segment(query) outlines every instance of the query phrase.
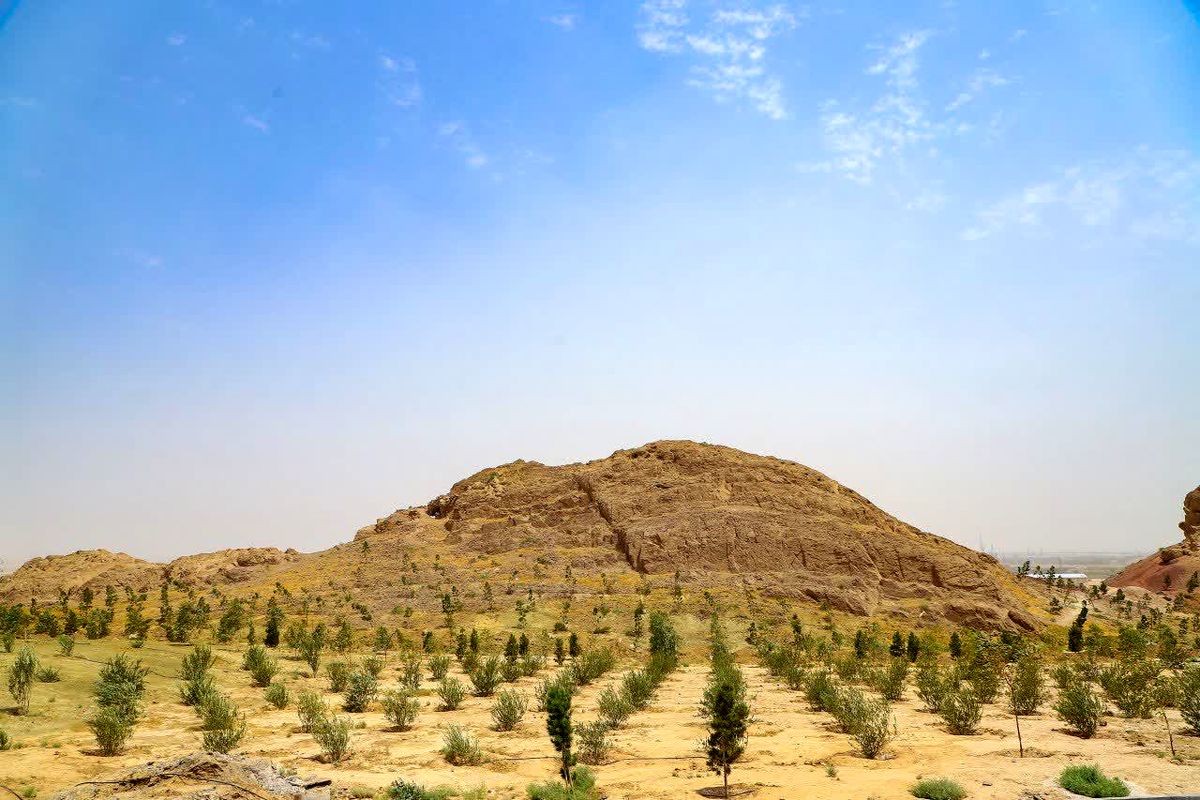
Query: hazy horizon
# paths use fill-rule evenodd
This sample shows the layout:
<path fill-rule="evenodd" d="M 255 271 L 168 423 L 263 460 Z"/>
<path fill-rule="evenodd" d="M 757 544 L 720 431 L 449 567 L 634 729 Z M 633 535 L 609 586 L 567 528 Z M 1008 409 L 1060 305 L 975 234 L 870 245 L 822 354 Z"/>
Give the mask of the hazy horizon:
<path fill-rule="evenodd" d="M 1179 540 L 1182 497 L 1200 482 L 1200 31 L 1192 3 L 1150 2 L 1106 7 L 1058 0 L 993 6 L 688 0 L 438 3 L 366 9 L 299 2 L 0 6 L 0 441 L 0 555 L 13 567 L 32 556 L 101 547 L 155 560 L 235 546 L 329 547 L 394 509 L 424 503 L 472 472 L 519 458 L 551 464 L 591 460 L 656 439 L 694 439 L 801 462 L 856 490 L 895 517 L 973 548 L 1145 552 Z"/>

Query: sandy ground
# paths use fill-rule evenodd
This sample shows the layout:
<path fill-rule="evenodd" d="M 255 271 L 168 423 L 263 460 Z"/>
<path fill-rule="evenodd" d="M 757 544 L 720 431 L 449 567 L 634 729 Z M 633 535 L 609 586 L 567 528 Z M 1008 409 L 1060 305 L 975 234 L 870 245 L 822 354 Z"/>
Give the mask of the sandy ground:
<path fill-rule="evenodd" d="M 857 800 L 911 797 L 907 789 L 920 777 L 948 775 L 964 785 L 972 798 L 1016 798 L 1026 789 L 1046 797 L 1068 797 L 1053 782 L 1065 764 L 1093 761 L 1142 790 L 1156 794 L 1200 789 L 1200 739 L 1183 735 L 1177 713 L 1170 714 L 1183 764 L 1169 761 L 1162 721 L 1110 719 L 1097 738 L 1083 741 L 1064 732 L 1051 713 L 1021 720 L 1026 745 L 1034 754 L 1018 759 L 1012 720 L 988 706 L 980 735 L 965 737 L 947 735 L 938 717 L 923 711 L 912 693 L 894 707 L 899 734 L 886 759 L 871 761 L 859 757 L 849 737 L 834 730 L 830 715 L 809 712 L 800 695 L 773 681 L 760 667 L 744 667 L 753 697 L 749 745 L 730 780 L 755 787 L 754 797 L 789 799 L 800 797 Z M 380 712 L 352 715 L 360 727 L 353 732 L 354 755 L 339 766 L 320 763 L 316 743 L 298 730 L 295 711 L 271 709 L 237 666 L 241 653 L 224 650 L 219 682 L 249 716 L 249 730 L 238 753 L 272 759 L 301 773 L 332 777 L 337 784 L 379 789 L 401 776 L 430 786 L 449 785 L 465 790 L 485 785 L 493 798 L 523 798 L 526 784 L 554 776 L 554 754 L 546 736 L 544 715 L 532 711 L 533 677 L 516 684 L 530 695 L 531 710 L 516 731 L 503 733 L 491 730 L 490 699 L 470 697 L 458 711 L 437 713 L 432 681 L 425 680 L 422 711 L 412 731 L 393 732 Z M 139 763 L 198 749 L 200 740 L 195 713 L 178 703 L 174 681 L 152 676 L 148 714 L 123 755 L 107 758 L 94 755 L 92 738 L 81 722 L 96 665 L 83 659 L 54 658 L 48 645 L 38 648 L 65 674 L 62 684 L 38 684 L 32 718 L 2 717 L 0 722 L 23 746 L 0 754 L 0 781 L 15 788 L 33 785 L 42 794 Z M 652 707 L 633 716 L 615 735 L 609 763 L 594 768 L 600 785 L 610 798 L 682 798 L 720 783 L 706 768 L 698 749 L 704 729 L 695 711 L 708 673 L 702 664 L 684 667 L 664 683 Z M 450 767 L 439 754 L 443 727 L 450 723 L 462 724 L 478 737 L 488 762 L 476 767 Z M 186 649 L 155 643 L 138 654 L 156 669 L 169 676 Z M 298 662 L 281 658 L 282 676 L 294 692 L 327 684 L 304 675 Z M 575 697 L 576 723 L 594 719 L 596 695 L 609 683 L 604 678 Z M 394 688 L 398 676 L 393 655 L 384 674 L 384 688 Z M 828 763 L 836 766 L 836 778 L 827 776 Z M 327 694 L 331 708 L 340 699 Z"/>

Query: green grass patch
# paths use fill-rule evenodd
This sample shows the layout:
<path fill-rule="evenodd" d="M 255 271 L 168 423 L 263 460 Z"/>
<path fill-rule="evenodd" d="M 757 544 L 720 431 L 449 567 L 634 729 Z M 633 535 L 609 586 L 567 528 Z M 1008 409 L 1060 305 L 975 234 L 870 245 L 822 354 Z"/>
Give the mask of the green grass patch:
<path fill-rule="evenodd" d="M 1059 784 L 1062 788 L 1079 795 L 1095 798 L 1127 797 L 1130 793 L 1128 786 L 1119 779 L 1106 777 L 1097 765 L 1076 765 L 1065 768 L 1059 777 Z"/>
<path fill-rule="evenodd" d="M 966 796 L 966 791 L 960 784 L 947 778 L 934 778 L 920 781 L 910 788 L 910 793 L 916 797 L 926 800 L 960 800 Z"/>

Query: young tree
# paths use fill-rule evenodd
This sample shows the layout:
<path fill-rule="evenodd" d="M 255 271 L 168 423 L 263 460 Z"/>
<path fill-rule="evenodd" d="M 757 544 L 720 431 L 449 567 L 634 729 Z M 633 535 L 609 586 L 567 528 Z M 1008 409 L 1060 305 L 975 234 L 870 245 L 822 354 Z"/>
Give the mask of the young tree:
<path fill-rule="evenodd" d="M 9 670 L 7 686 L 9 692 L 17 703 L 17 713 L 21 715 L 29 715 L 32 688 L 39 665 L 39 661 L 30 647 L 22 647 Z"/>
<path fill-rule="evenodd" d="M 889 649 L 889 655 L 894 658 L 897 658 L 905 654 L 905 650 L 904 641 L 899 631 L 895 631 L 893 635 Z"/>
<path fill-rule="evenodd" d="M 920 654 L 920 643 L 915 633 L 910 631 L 907 638 L 906 648 L 906 652 L 908 659 L 911 663 L 915 663 Z"/>
<path fill-rule="evenodd" d="M 744 697 L 744 691 L 729 675 L 717 673 L 715 682 L 707 688 L 704 704 L 709 713 L 707 748 L 707 763 L 710 769 L 721 775 L 723 782 L 723 796 L 728 797 L 728 779 L 732 766 L 743 754 L 747 735 L 747 728 L 750 712 Z"/>
<path fill-rule="evenodd" d="M 547 732 L 554 748 L 560 755 L 560 770 L 569 792 L 571 785 L 571 771 L 574 761 L 571 751 L 572 743 L 572 726 L 571 689 L 561 682 L 557 682 L 548 688 L 546 696 Z"/>
<path fill-rule="evenodd" d="M 960 658 L 962 654 L 962 642 L 960 634 L 955 630 L 951 635 L 949 641 L 949 653 L 952 659 L 956 659 Z"/>

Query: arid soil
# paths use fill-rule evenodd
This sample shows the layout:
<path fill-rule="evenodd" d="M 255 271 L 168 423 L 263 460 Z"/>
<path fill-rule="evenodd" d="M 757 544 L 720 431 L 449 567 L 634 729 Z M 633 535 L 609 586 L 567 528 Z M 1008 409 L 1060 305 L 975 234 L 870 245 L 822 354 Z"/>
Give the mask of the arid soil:
<path fill-rule="evenodd" d="M 868 761 L 859 756 L 850 738 L 834 729 L 830 715 L 809 711 L 800 695 L 771 680 L 761 668 L 749 663 L 743 666 L 750 686 L 753 717 L 746 754 L 734 769 L 733 782 L 755 787 L 754 797 L 788 799 L 809 796 L 843 800 L 906 798 L 909 786 L 921 776 L 948 776 L 964 784 L 972 798 L 1011 799 L 1028 792 L 1044 797 L 1067 797 L 1052 781 L 1067 763 L 1094 762 L 1148 793 L 1182 792 L 1200 787 L 1200 739 L 1182 735 L 1177 711 L 1169 714 L 1182 764 L 1169 760 L 1162 721 L 1111 718 L 1095 739 L 1084 740 L 1068 735 L 1049 711 L 1021 720 L 1027 755 L 1019 760 L 1012 719 L 988 705 L 979 736 L 951 736 L 936 716 L 923 711 L 911 692 L 893 707 L 898 735 L 887 759 Z M 424 706 L 413 730 L 395 733 L 377 708 L 354 716 L 353 755 L 341 765 L 322 764 L 313 738 L 298 731 L 294 709 L 273 710 L 238 668 L 239 651 L 220 650 L 219 683 L 248 715 L 249 731 L 237 753 L 269 759 L 300 775 L 333 778 L 335 786 L 379 789 L 401 777 L 431 786 L 486 787 L 490 798 L 520 798 L 527 784 L 553 775 L 553 752 L 545 732 L 545 716 L 532 708 L 516 731 L 503 733 L 491 729 L 490 699 L 470 697 L 457 712 L 437 712 L 428 676 L 422 689 Z M 22 746 L 0 755 L 0 781 L 15 788 L 33 785 L 42 794 L 149 761 L 179 756 L 200 748 L 194 712 L 179 703 L 170 674 L 187 648 L 152 643 L 137 654 L 153 667 L 148 712 L 124 755 L 108 758 L 94 754 L 92 739 L 80 721 L 96 665 L 84 659 L 52 656 L 49 644 L 38 647 L 46 661 L 63 669 L 63 683 L 37 686 L 31 718 L 4 717 L 4 725 Z M 704 729 L 696 712 L 708 672 L 702 662 L 682 667 L 665 682 L 652 705 L 615 733 L 608 762 L 594 768 L 600 785 L 610 798 L 681 798 L 720 782 L 706 769 L 698 748 Z M 477 767 L 451 767 L 439 753 L 442 729 L 449 723 L 462 724 L 478 737 L 487 761 Z M 312 680 L 298 662 L 285 660 L 284 678 L 295 693 L 306 687 L 323 689 L 332 708 L 340 697 L 328 694 L 325 679 Z M 575 697 L 576 724 L 596 717 L 596 696 L 609 682 L 604 678 Z M 79 651 L 90 660 L 112 650 L 111 644 L 82 643 Z M 396 685 L 395 656 L 384 673 L 385 689 Z M 523 678 L 516 685 L 531 695 L 536 678 Z"/>

